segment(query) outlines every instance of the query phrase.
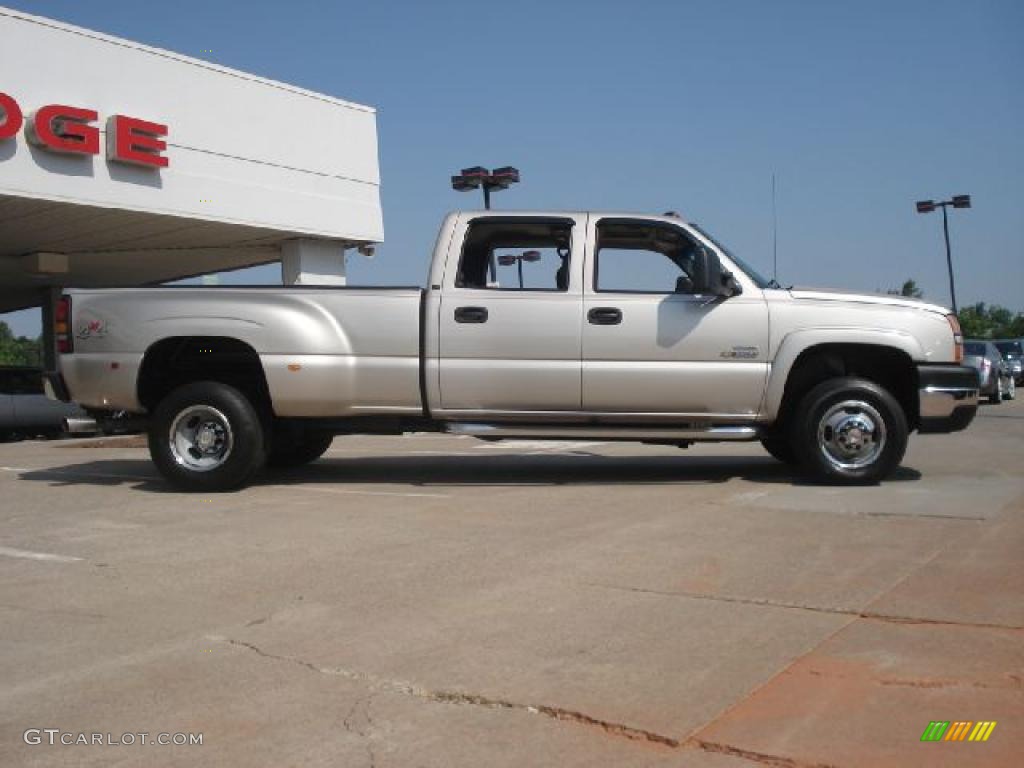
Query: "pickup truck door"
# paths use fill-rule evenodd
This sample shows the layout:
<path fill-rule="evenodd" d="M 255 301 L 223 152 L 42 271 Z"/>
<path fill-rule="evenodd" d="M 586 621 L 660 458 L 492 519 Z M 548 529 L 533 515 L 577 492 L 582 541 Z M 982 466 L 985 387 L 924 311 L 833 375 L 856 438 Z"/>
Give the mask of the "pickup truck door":
<path fill-rule="evenodd" d="M 448 253 L 440 301 L 438 362 L 441 415 L 472 415 L 535 412 L 578 412 L 581 404 L 581 356 L 582 271 L 586 216 L 485 215 L 461 218 L 455 228 Z"/>
<path fill-rule="evenodd" d="M 591 217 L 585 275 L 583 341 L 583 411 L 608 414 L 609 421 L 636 418 L 671 421 L 748 418 L 758 413 L 768 372 L 768 311 L 762 292 L 745 276 L 737 275 L 744 293 L 726 299 L 693 294 L 693 248 L 712 246 L 672 221 L 605 217 Z"/>

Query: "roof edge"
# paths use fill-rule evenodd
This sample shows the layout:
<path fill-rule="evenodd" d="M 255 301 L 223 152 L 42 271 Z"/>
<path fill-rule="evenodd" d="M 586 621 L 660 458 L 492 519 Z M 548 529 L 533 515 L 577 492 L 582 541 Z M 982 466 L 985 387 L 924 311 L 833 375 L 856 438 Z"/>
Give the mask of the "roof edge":
<path fill-rule="evenodd" d="M 181 54 L 169 50 L 147 45 L 52 19 L 27 13 L 0 5 L 0 17 L 5 17 L 77 35 L 101 42 L 130 49 L 208 70 L 216 73 L 257 83 L 302 96 L 363 112 L 376 113 L 376 108 L 313 91 L 296 86 Z"/>

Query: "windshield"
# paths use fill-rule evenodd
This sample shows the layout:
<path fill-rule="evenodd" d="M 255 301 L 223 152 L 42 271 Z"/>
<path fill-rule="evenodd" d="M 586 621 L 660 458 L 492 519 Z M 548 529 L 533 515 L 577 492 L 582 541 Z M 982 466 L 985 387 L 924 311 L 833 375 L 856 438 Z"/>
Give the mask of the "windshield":
<path fill-rule="evenodd" d="M 753 280 L 758 287 L 762 289 L 771 288 L 782 288 L 775 280 L 769 280 L 764 277 L 756 270 L 747 263 L 735 255 L 727 248 L 697 224 L 689 221 L 690 226 L 702 235 L 713 244 L 731 260 L 749 277 Z"/>
<path fill-rule="evenodd" d="M 1022 357 L 1022 345 L 1018 342 L 996 342 L 995 345 L 1004 356 L 1011 357 Z"/>

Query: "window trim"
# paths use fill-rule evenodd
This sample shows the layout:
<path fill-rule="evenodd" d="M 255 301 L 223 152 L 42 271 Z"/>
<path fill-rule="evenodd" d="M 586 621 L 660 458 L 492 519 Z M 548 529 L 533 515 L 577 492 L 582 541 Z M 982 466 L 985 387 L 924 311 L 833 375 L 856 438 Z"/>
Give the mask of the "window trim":
<path fill-rule="evenodd" d="M 706 247 L 683 228 L 668 222 L 639 218 L 617 217 L 603 217 L 594 222 L 594 233 L 593 260 L 591 287 L 594 294 L 613 294 L 655 296 L 704 297 L 708 294 L 696 293 L 679 293 L 675 291 L 653 291 L 618 289 L 601 289 L 598 284 L 599 276 L 600 250 L 600 228 L 603 223 L 608 222 L 613 224 L 624 223 L 631 223 L 645 225 L 657 228 L 670 229 L 680 233 L 689 241 L 695 245 Z M 661 255 L 675 265 L 675 262 L 665 254 Z"/>
<path fill-rule="evenodd" d="M 578 223 L 575 218 L 560 216 L 498 216 L 479 216 L 466 223 L 461 241 L 457 247 L 457 256 L 452 286 L 453 290 L 472 291 L 485 291 L 493 293 L 526 293 L 531 292 L 565 294 L 570 293 L 575 235 L 575 229 Z M 569 233 L 569 273 L 570 283 L 565 289 L 551 288 L 513 288 L 460 285 L 465 246 L 474 226 L 478 224 L 494 224 L 492 223 L 510 225 L 528 223 L 566 226 Z"/>

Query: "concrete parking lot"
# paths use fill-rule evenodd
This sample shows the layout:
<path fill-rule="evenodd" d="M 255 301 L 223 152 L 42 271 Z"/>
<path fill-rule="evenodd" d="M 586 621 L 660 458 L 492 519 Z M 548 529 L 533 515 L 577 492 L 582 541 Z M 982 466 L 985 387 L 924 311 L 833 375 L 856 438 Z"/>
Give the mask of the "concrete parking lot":
<path fill-rule="evenodd" d="M 797 766 L 1020 765 L 1024 744 L 1024 400 L 983 409 L 968 433 L 915 437 L 899 477 L 879 487 L 844 489 L 804 484 L 754 445 L 674 448 L 604 443 L 479 442 L 447 436 L 338 438 L 324 460 L 306 468 L 271 474 L 239 493 L 203 496 L 174 493 L 158 479 L 137 439 L 0 444 L 0 765 L 361 766 Z M 922 732 L 933 721 L 997 721 L 988 741 L 921 743 Z M 202 745 L 60 745 L 63 733 L 123 741 L 123 734 L 202 734 Z M 59 729 L 56 743 L 26 744 L 26 729 Z"/>

